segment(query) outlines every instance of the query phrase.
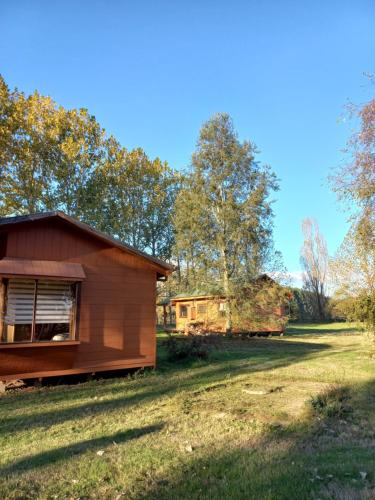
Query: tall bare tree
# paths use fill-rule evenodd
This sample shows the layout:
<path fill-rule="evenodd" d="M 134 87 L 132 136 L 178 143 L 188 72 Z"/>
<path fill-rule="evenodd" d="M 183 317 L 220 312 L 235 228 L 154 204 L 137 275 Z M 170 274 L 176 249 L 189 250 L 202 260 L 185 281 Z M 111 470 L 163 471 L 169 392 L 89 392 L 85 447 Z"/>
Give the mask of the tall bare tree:
<path fill-rule="evenodd" d="M 309 218 L 302 220 L 302 230 L 304 238 L 304 242 L 301 251 L 301 264 L 304 271 L 303 279 L 304 283 L 304 288 L 309 291 L 313 292 L 316 298 L 316 302 L 319 319 L 324 320 L 326 317 L 326 289 L 328 270 L 328 252 L 325 238 L 320 232 L 318 224 L 316 220 Z"/>
<path fill-rule="evenodd" d="M 356 239 L 356 244 L 362 246 L 366 252 L 375 253 L 375 98 L 360 106 L 351 106 L 350 113 L 359 121 L 360 129 L 351 136 L 347 144 L 346 152 L 349 158 L 348 162 L 338 168 L 335 175 L 331 179 L 331 185 L 336 192 L 340 200 L 346 203 L 353 215 L 351 219 L 353 223 L 351 231 Z"/>

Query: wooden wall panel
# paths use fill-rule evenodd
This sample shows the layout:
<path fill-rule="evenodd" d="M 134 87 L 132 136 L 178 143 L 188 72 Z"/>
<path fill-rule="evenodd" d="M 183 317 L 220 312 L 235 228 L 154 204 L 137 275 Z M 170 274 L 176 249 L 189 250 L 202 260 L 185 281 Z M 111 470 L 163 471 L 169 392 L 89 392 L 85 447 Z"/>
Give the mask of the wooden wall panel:
<path fill-rule="evenodd" d="M 41 347 L 26 347 L 0 350 L 0 376 L 15 375 L 22 373 L 48 371 L 60 371 L 73 368 L 75 361 L 78 346 Z"/>
<path fill-rule="evenodd" d="M 82 232 L 63 221 L 57 220 L 49 220 L 15 225 L 8 231 L 6 257 L 73 262 L 82 264 L 87 277 L 82 283 L 81 294 L 80 317 L 77 336 L 81 343 L 68 351 L 74 353 L 73 360 L 65 363 L 67 367 L 77 369 L 98 365 L 102 362 L 117 362 L 126 363 L 126 359 L 131 359 L 134 367 L 134 358 L 143 358 L 145 365 L 155 364 L 156 344 L 155 326 L 156 274 L 155 267 L 140 257 L 126 253 L 108 245 Z M 28 357 L 32 358 L 29 367 L 34 372 L 41 362 L 39 354 L 35 359 L 35 353 L 41 353 L 43 348 L 36 347 L 25 351 L 24 356 L 19 352 L 15 355 L 13 351 L 20 351 L 25 349 L 2 350 L 0 345 L 0 365 L 8 367 L 18 364 L 17 359 L 22 359 L 22 372 L 17 370 L 12 373 L 26 373 Z M 42 353 L 50 360 L 49 370 L 61 370 L 61 363 L 56 361 L 56 355 L 50 353 L 63 349 L 54 347 Z M 0 366 L 0 376 L 5 373 Z"/>

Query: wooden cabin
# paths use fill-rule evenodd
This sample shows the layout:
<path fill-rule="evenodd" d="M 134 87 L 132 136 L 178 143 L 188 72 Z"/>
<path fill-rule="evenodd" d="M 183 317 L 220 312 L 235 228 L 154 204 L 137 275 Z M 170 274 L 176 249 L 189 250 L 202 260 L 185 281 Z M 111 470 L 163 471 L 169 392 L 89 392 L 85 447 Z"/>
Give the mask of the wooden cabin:
<path fill-rule="evenodd" d="M 194 294 L 196 295 L 180 295 L 171 299 L 171 306 L 175 306 L 175 317 L 176 319 L 175 330 L 187 333 L 191 330 L 197 329 L 198 331 L 223 333 L 226 329 L 226 299 L 224 296 L 216 295 Z M 283 333 L 287 319 L 284 305 L 272 305 L 268 306 L 263 304 L 261 307 L 254 306 L 254 318 L 248 317 L 241 326 L 234 324 L 233 333 Z M 262 275 L 256 280 L 262 287 L 262 283 L 273 281 L 267 275 Z"/>
<path fill-rule="evenodd" d="M 57 211 L 26 216 L 0 218 L 0 381 L 42 377 L 154 366 L 156 361 L 156 280 L 165 280 L 172 270 L 170 265 L 120 242 L 61 212 Z"/>
<path fill-rule="evenodd" d="M 176 330 L 182 332 L 187 332 L 190 325 L 202 325 L 203 329 L 211 331 L 225 332 L 225 298 L 220 296 L 208 295 L 201 294 L 202 295 L 180 295 L 171 299 L 171 305 L 175 307 Z"/>

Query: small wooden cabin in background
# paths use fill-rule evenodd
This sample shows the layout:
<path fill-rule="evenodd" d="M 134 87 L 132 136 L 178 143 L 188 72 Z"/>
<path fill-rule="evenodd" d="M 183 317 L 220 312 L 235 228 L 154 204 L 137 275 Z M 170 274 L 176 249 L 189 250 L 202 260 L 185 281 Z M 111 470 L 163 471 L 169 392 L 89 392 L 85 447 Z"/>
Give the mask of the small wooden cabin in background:
<path fill-rule="evenodd" d="M 201 324 L 203 328 L 212 331 L 221 332 L 225 332 L 225 298 L 220 296 L 197 294 L 195 295 L 179 295 L 171 299 L 171 305 L 175 307 L 176 326 L 176 330 L 181 331 L 186 331 L 190 324 Z"/>
<path fill-rule="evenodd" d="M 225 332 L 226 324 L 225 306 L 226 300 L 224 296 L 200 293 L 190 294 L 182 294 L 171 298 L 168 306 L 165 300 L 162 304 L 165 312 L 164 317 L 167 321 L 164 326 L 170 327 L 167 322 L 170 316 L 169 310 L 174 309 L 175 324 L 174 329 L 181 332 L 186 332 L 191 328 L 201 329 L 202 331 L 215 332 Z M 287 319 L 284 305 L 269 305 L 265 304 L 257 306 L 255 303 L 254 309 L 258 318 L 249 318 L 245 321 L 245 325 L 241 328 L 235 325 L 233 329 L 234 333 L 238 332 L 259 333 L 283 333 Z M 259 292 L 266 285 L 279 286 L 268 276 L 264 274 L 254 280 L 255 287 Z"/>
<path fill-rule="evenodd" d="M 27 216 L 0 218 L 0 380 L 21 379 L 151 366 L 156 366 L 156 280 L 165 280 L 172 270 L 172 266 L 120 242 L 58 211 Z"/>

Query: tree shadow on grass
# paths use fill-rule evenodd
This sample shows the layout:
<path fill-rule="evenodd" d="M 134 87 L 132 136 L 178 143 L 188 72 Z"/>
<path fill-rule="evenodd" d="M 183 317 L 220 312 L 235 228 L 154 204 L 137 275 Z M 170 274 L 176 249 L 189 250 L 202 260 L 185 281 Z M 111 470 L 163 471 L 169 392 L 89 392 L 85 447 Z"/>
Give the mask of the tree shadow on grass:
<path fill-rule="evenodd" d="M 139 496 L 145 500 L 164 499 L 266 499 L 302 500 L 315 498 L 341 500 L 362 500 L 375 498 L 375 456 L 374 451 L 375 380 L 369 383 L 345 388 L 352 394 L 352 399 L 348 404 L 353 410 L 345 415 L 328 416 L 307 411 L 303 420 L 288 428 L 270 428 L 262 437 L 245 440 L 241 446 L 234 448 L 219 448 L 207 454 L 198 448 L 193 451 L 191 460 L 183 465 L 171 468 L 165 476 L 156 478 L 152 487 Z M 333 395 L 338 388 L 332 388 Z"/>
<path fill-rule="evenodd" d="M 332 347 L 325 343 L 296 342 L 288 339 L 250 338 L 235 337 L 232 339 L 222 339 L 217 346 L 214 345 L 209 361 L 205 364 L 214 364 L 228 361 L 241 362 L 245 360 L 254 361 L 265 359 L 275 362 L 275 368 L 288 365 Z M 172 375 L 177 374 L 188 369 L 196 363 L 188 360 L 176 362 L 168 361 L 164 353 L 159 349 L 158 371 Z"/>
<path fill-rule="evenodd" d="M 170 363 L 164 362 L 160 376 L 144 377 L 135 388 L 134 383 L 130 386 L 131 395 L 125 383 L 117 392 L 115 386 L 112 391 L 113 397 L 101 401 L 96 399 L 101 395 L 107 398 L 105 382 L 98 388 L 91 384 L 87 391 L 79 390 L 78 395 L 71 391 L 71 387 L 61 389 L 61 393 L 57 394 L 60 405 L 56 407 L 54 398 L 47 402 L 47 406 L 35 412 L 35 408 L 39 408 L 43 392 L 34 394 L 28 401 L 30 412 L 25 412 L 23 406 L 19 407 L 22 413 L 18 415 L 14 411 L 11 403 L 4 397 L 5 408 L 2 412 L 0 435 L 7 436 L 13 433 L 40 427 L 44 427 L 46 431 L 55 424 L 60 424 L 66 421 L 102 414 L 109 414 L 141 403 L 145 404 L 149 402 L 166 396 L 170 397 L 182 391 L 194 391 L 203 386 L 218 382 L 230 375 L 242 373 L 255 373 L 287 366 L 318 354 L 322 356 L 321 351 L 329 349 L 329 345 L 321 343 L 310 343 L 263 339 L 251 339 L 242 341 L 238 339 L 232 342 L 226 342 L 223 348 L 214 352 L 211 360 L 205 363 Z M 76 400 L 91 397 L 92 401 L 77 405 Z M 74 404 L 67 407 L 60 407 L 63 402 Z M 15 401 L 22 397 L 22 392 L 17 394 Z M 46 405 L 46 397 L 41 401 Z M 8 411 L 11 416 L 5 416 Z M 56 397 L 56 392 L 52 394 Z"/>
<path fill-rule="evenodd" d="M 41 452 L 35 455 L 28 456 L 17 461 L 0 469 L 0 475 L 13 475 L 16 473 L 23 473 L 27 471 L 52 465 L 64 460 L 70 459 L 71 457 L 81 455 L 89 451 L 94 452 L 107 448 L 108 446 L 121 444 L 128 441 L 136 439 L 148 434 L 160 431 L 163 427 L 163 424 L 157 424 L 136 428 L 110 435 L 78 442 L 65 446 L 50 450 Z"/>

